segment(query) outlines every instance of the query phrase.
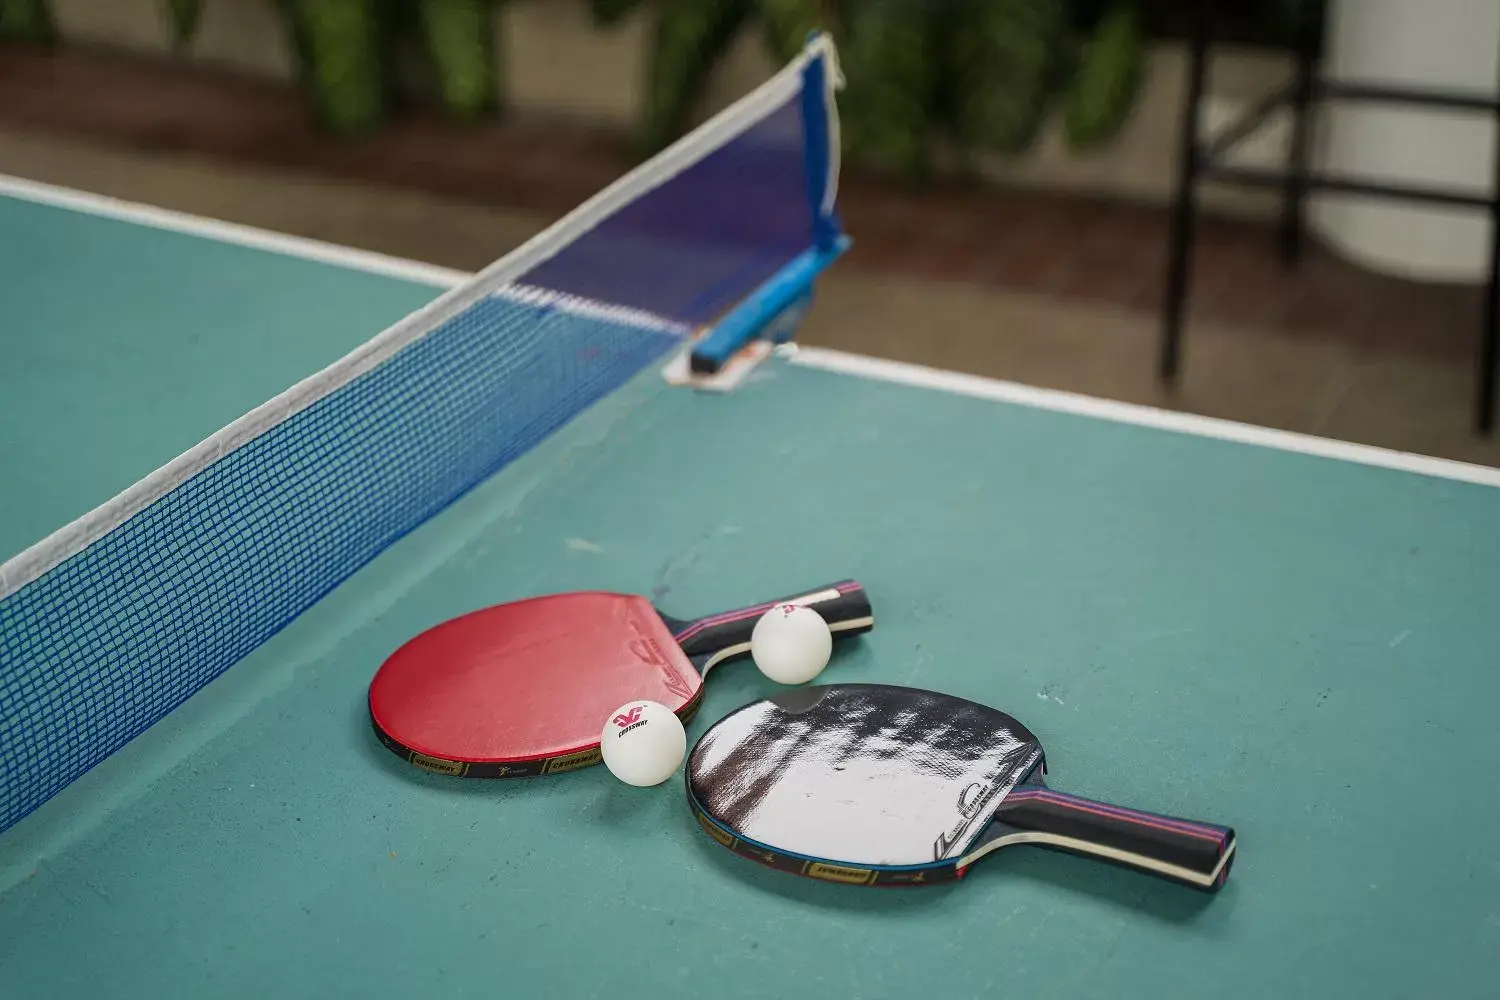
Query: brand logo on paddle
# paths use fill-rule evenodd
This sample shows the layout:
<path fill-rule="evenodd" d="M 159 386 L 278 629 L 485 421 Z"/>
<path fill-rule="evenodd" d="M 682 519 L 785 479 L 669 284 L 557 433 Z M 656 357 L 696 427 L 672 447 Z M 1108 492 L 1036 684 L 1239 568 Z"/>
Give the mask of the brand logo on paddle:
<path fill-rule="evenodd" d="M 691 689 L 678 674 L 658 646 L 653 638 L 643 632 L 638 624 L 632 622 L 631 627 L 640 638 L 631 641 L 627 644 L 632 654 L 644 662 L 658 669 L 667 689 L 680 698 L 686 699 L 692 695 Z"/>

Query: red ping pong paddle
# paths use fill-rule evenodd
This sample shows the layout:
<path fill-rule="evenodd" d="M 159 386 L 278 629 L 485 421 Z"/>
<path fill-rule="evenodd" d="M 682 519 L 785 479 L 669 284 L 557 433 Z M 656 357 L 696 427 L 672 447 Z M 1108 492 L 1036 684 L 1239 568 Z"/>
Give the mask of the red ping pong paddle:
<path fill-rule="evenodd" d="M 868 597 L 859 583 L 847 580 L 801 594 L 687 621 L 668 618 L 642 596 L 598 591 L 559 593 L 490 606 L 444 622 L 403 643 L 381 666 L 370 683 L 368 705 L 374 731 L 386 747 L 416 766 L 443 774 L 468 777 L 526 777 L 574 770 L 600 762 L 599 737 L 608 714 L 626 702 L 648 698 L 663 704 L 687 721 L 699 706 L 704 676 L 717 664 L 748 654 L 753 626 L 766 611 L 784 602 L 810 606 L 824 618 L 836 640 L 870 631 L 874 622 Z"/>

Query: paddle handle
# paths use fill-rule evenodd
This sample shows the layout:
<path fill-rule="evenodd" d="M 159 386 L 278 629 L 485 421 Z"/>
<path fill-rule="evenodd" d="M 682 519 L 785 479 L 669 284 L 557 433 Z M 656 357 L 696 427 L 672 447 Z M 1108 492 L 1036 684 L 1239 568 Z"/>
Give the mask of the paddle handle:
<path fill-rule="evenodd" d="M 1039 787 L 1022 787 L 1013 790 L 996 812 L 994 820 L 1018 832 L 1006 839 L 1088 856 L 1129 867 L 1210 892 L 1217 892 L 1228 877 L 1236 842 L 1235 831 L 1229 827 L 1129 809 Z"/>
<path fill-rule="evenodd" d="M 854 580 L 844 580 L 821 587 L 679 625 L 673 629 L 683 650 L 702 672 L 724 661 L 748 654 L 754 626 L 766 612 L 781 604 L 794 603 L 813 608 L 827 623 L 834 639 L 841 640 L 869 631 L 874 625 L 871 603 L 864 587 Z"/>

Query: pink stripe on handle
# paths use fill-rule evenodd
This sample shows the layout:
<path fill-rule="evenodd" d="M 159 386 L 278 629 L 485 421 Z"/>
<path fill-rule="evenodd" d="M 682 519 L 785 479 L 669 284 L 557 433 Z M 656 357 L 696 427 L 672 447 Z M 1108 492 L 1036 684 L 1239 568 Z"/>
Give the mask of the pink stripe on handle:
<path fill-rule="evenodd" d="M 1141 813 L 1127 809 L 1083 800 L 1047 789 L 1013 790 L 1008 799 L 1020 799 L 1040 798 L 1053 803 L 1097 815 L 1122 819 L 1140 825 L 1162 830 L 1176 832 L 1221 844 L 1225 838 L 1222 833 L 1199 824 Z"/>
<path fill-rule="evenodd" d="M 673 636 L 680 644 L 704 629 L 711 626 L 758 616 L 787 601 L 779 600 L 764 603 L 750 607 L 722 613 L 698 620 Z M 834 588 L 840 594 L 848 593 L 858 586 L 847 582 Z"/>

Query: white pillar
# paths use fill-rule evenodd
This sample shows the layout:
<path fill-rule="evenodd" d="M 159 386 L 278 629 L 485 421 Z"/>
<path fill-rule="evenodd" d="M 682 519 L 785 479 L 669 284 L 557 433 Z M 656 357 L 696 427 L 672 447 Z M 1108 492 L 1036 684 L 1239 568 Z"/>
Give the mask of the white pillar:
<path fill-rule="evenodd" d="M 1329 0 L 1323 74 L 1336 81 L 1495 95 L 1500 62 L 1500 0 Z M 1444 187 L 1486 195 L 1493 185 L 1495 134 L 1494 116 L 1480 112 L 1329 99 L 1322 107 L 1320 154 L 1312 159 L 1315 168 L 1370 180 Z M 1476 283 L 1486 281 L 1490 234 L 1488 214 L 1483 210 L 1319 192 L 1308 199 L 1308 227 L 1346 257 L 1368 268 L 1412 278 Z"/>

